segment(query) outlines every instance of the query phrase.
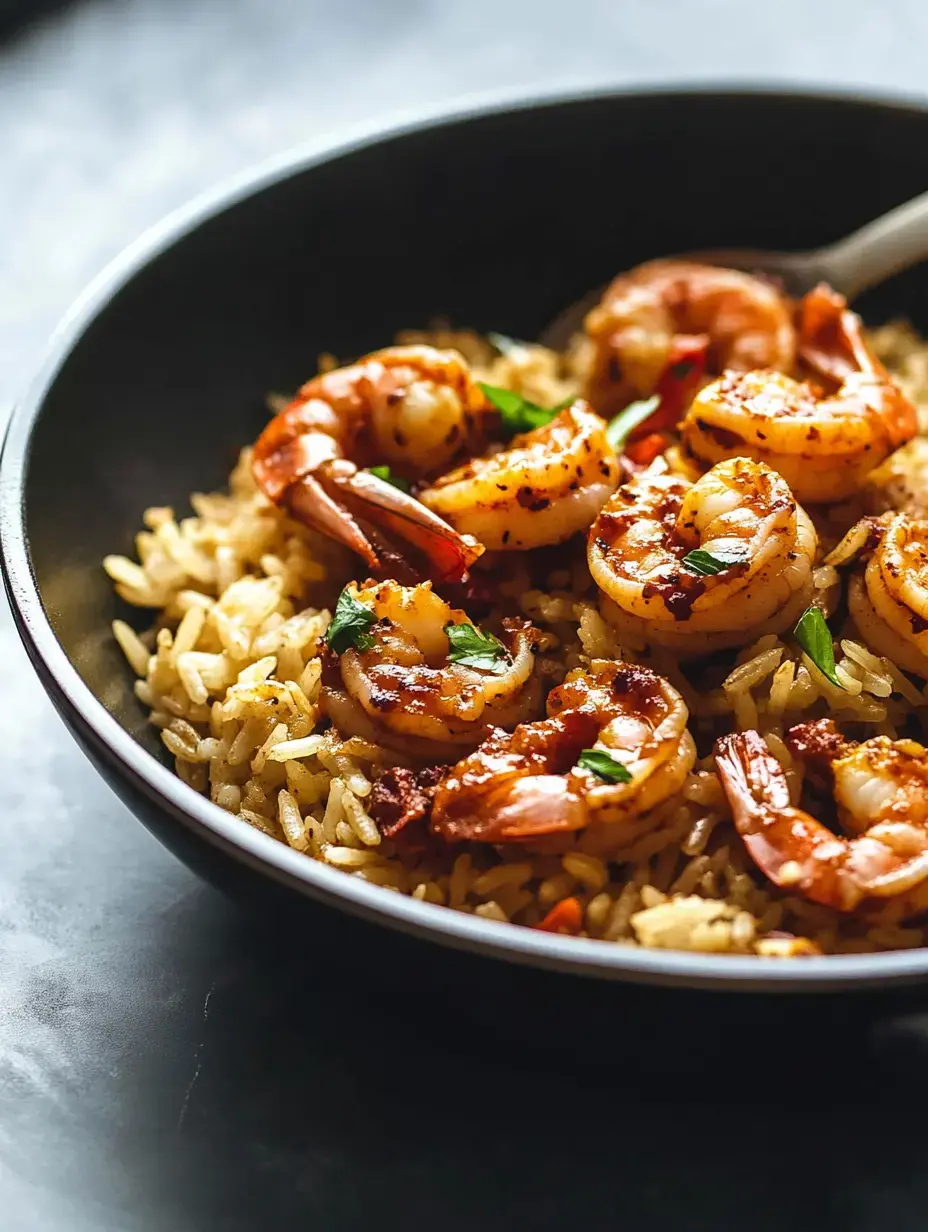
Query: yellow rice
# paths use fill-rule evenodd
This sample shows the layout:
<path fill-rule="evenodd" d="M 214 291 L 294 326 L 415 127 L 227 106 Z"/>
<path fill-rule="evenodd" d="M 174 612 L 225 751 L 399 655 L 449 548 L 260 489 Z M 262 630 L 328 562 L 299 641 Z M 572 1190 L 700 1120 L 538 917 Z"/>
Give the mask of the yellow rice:
<path fill-rule="evenodd" d="M 776 957 L 790 950 L 778 931 L 810 939 L 827 953 L 896 949 L 926 944 L 926 927 L 900 924 L 898 905 L 890 901 L 876 916 L 844 916 L 769 885 L 754 869 L 735 833 L 710 758 L 696 764 L 681 793 L 635 825 L 602 826 L 531 849 L 462 845 L 439 855 L 400 855 L 392 841 L 382 838 L 367 808 L 376 771 L 401 759 L 381 747 L 320 728 L 320 646 L 338 590 L 350 574 L 350 561 L 269 503 L 255 486 L 245 448 L 224 492 L 191 496 L 192 514 L 178 518 L 169 508 L 149 508 L 135 543 L 137 560 L 111 555 L 103 564 L 125 603 L 157 612 L 154 627 L 139 635 L 125 620 L 114 620 L 113 632 L 136 678 L 135 691 L 185 783 L 246 823 L 302 853 L 383 888 L 486 918 L 533 926 L 566 895 L 580 899 L 586 935 L 611 943 Z M 850 626 L 841 632 L 836 672 L 845 688 L 837 690 L 792 642 L 770 635 L 737 654 L 726 676 L 710 687 L 698 687 L 668 655 L 655 654 L 648 661 L 682 690 L 695 732 L 729 714 L 733 728 L 758 727 L 787 774 L 793 801 L 798 803 L 803 779 L 783 740 L 783 732 L 815 707 L 853 725 L 862 735 L 893 734 L 926 704 L 925 690 L 886 659 L 870 653 Z M 552 574 L 545 588 L 518 595 L 524 612 L 555 637 L 560 670 L 602 659 L 633 658 L 641 648 L 620 644 L 597 610 L 588 573 L 580 566 Z M 586 361 L 582 342 L 565 357 L 532 345 L 501 355 L 474 334 L 440 329 L 399 339 L 459 348 L 486 379 L 548 406 L 571 394 Z M 873 343 L 918 407 L 923 431 L 928 431 L 928 348 L 907 326 L 896 322 L 874 332 Z M 928 486 L 928 442 L 915 441 L 907 460 L 894 459 L 875 480 L 888 500 L 897 503 Z M 834 569 L 818 568 L 814 584 L 825 590 L 837 581 Z"/>

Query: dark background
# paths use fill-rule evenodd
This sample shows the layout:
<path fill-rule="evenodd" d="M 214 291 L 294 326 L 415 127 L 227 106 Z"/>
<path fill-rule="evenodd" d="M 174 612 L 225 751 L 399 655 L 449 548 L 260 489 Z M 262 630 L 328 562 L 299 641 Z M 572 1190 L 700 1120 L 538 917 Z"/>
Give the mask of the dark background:
<path fill-rule="evenodd" d="M 928 1224 L 920 1019 L 869 1029 L 873 1003 L 843 1002 L 787 1015 L 779 1002 L 752 1019 L 685 994 L 657 1000 L 619 990 L 600 1002 L 557 980 L 541 994 L 569 1007 L 555 1039 L 530 1008 L 495 1023 L 492 980 L 478 1013 L 453 956 L 422 958 L 421 978 L 409 980 L 409 952 L 384 937 L 363 969 L 356 941 L 338 916 L 320 915 L 317 925 L 243 915 L 170 859 L 112 797 L 71 742 L 32 675 L 4 607 L 0 614 L 0 1226 L 3 1232 L 109 1232 L 379 1227 L 496 1229 L 591 1227 L 923 1229 Z M 483 91 L 689 80 L 827 85 L 924 93 L 928 11 L 922 0 L 751 3 L 744 0 L 468 0 L 277 0 L 101 0 L 72 7 L 0 2 L 0 418 L 34 369 L 56 320 L 90 277 L 149 223 L 221 177 L 300 141 L 328 138 L 346 125 Z M 714 1047 L 693 1045 L 693 1019 L 711 1014 Z"/>

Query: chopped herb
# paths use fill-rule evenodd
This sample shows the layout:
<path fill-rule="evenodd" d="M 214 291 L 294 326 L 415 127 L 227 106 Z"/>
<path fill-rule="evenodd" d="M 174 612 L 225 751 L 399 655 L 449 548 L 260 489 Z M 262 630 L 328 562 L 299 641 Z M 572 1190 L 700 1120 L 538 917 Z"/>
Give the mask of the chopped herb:
<path fill-rule="evenodd" d="M 340 594 L 337 602 L 334 616 L 325 634 L 325 643 L 336 655 L 340 655 L 350 648 L 366 651 L 374 646 L 374 638 L 366 631 L 376 622 L 373 611 L 358 601 L 346 587 Z"/>
<path fill-rule="evenodd" d="M 671 376 L 677 380 L 682 380 L 688 376 L 696 367 L 695 361 L 691 359 L 684 359 L 671 365 L 670 370 Z"/>
<path fill-rule="evenodd" d="M 632 781 L 633 776 L 622 762 L 607 751 L 598 749 L 583 749 L 577 762 L 578 768 L 587 770 L 609 783 L 627 783 Z"/>
<path fill-rule="evenodd" d="M 369 473 L 383 480 L 398 489 L 406 493 L 410 492 L 410 485 L 408 481 L 398 476 L 392 474 L 391 469 L 387 464 L 369 467 Z"/>
<path fill-rule="evenodd" d="M 510 390 L 480 382 L 480 387 L 490 402 L 500 413 L 503 429 L 508 437 L 544 426 L 554 418 L 559 408 L 549 409 L 541 407 Z"/>
<path fill-rule="evenodd" d="M 660 395 L 655 395 L 648 399 L 631 403 L 610 421 L 607 428 L 606 435 L 611 447 L 618 453 L 630 434 L 650 417 L 657 409 L 660 403 Z"/>
<path fill-rule="evenodd" d="M 497 673 L 506 670 L 509 656 L 505 648 L 494 636 L 485 634 L 477 627 L 468 623 L 457 624 L 450 622 L 443 629 L 450 643 L 449 662 Z"/>
<path fill-rule="evenodd" d="M 812 606 L 805 611 L 796 625 L 793 632 L 798 643 L 815 665 L 832 684 L 839 688 L 843 688 L 836 676 L 833 640 L 823 614 L 819 608 Z"/>
<path fill-rule="evenodd" d="M 740 548 L 736 547 L 726 548 L 719 547 L 710 552 L 704 549 L 696 549 L 685 556 L 682 563 L 689 572 L 699 576 L 708 576 L 715 575 L 734 566 L 747 563 L 748 559 L 748 552 L 746 547 Z"/>
<path fill-rule="evenodd" d="M 489 331 L 486 336 L 495 349 L 505 356 L 509 356 L 514 351 L 526 349 L 530 344 L 495 331 Z"/>

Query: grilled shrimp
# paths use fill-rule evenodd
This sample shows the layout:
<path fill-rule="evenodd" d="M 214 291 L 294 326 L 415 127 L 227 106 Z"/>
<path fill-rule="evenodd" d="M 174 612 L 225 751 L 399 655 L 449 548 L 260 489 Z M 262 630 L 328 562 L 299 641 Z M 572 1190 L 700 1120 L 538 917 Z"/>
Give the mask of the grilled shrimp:
<path fill-rule="evenodd" d="M 928 520 L 913 518 L 904 512 L 864 519 L 849 531 L 842 541 L 826 559 L 826 563 L 840 566 L 859 556 L 865 563 L 853 573 L 848 584 L 848 608 L 863 641 L 877 653 L 890 659 L 903 669 L 928 679 Z"/>
<path fill-rule="evenodd" d="M 408 588 L 389 580 L 354 588 L 354 598 L 373 612 L 377 620 L 370 630 L 370 649 L 348 649 L 339 656 L 337 673 L 330 659 L 323 683 L 323 706 L 341 733 L 359 735 L 399 750 L 417 759 L 447 762 L 476 746 L 493 727 L 511 728 L 541 712 L 541 686 L 534 672 L 536 641 L 541 634 L 526 621 L 510 620 L 504 625 L 503 646 L 498 663 L 483 669 L 449 661 L 448 624 L 471 624 L 463 611 L 451 608 L 427 583 Z"/>
<path fill-rule="evenodd" d="M 692 485 L 659 463 L 620 487 L 605 507 L 590 532 L 588 557 L 591 574 L 601 592 L 601 613 L 631 645 L 652 642 L 694 655 L 745 644 L 767 632 L 779 632 L 793 623 L 810 601 L 817 540 L 811 521 L 793 497 L 784 479 L 765 465 L 745 458 L 720 462 Z M 720 567 L 714 575 L 701 576 L 709 553 L 708 568 Z M 698 548 L 701 555 L 687 559 Z"/>
<path fill-rule="evenodd" d="M 798 891 L 810 899 L 841 911 L 853 911 L 863 900 L 892 898 L 909 893 L 928 878 L 928 749 L 913 741 L 876 737 L 859 744 L 843 738 L 828 719 L 795 726 L 786 736 L 791 752 L 826 765 L 842 827 L 854 837 L 836 834 L 812 816 L 791 805 L 785 773 L 756 731 L 723 736 L 716 744 L 716 766 L 738 830 L 754 863 L 776 885 Z M 923 909 L 913 902 L 912 911 Z"/>
<path fill-rule="evenodd" d="M 688 712 L 684 701 L 666 680 L 646 668 L 619 663 L 601 663 L 592 671 L 576 669 L 547 698 L 548 719 L 520 725 L 510 734 L 496 730 L 471 755 L 457 764 L 437 787 L 432 808 L 431 829 L 448 841 L 471 840 L 495 843 L 517 842 L 639 816 L 679 790 L 695 759 L 695 748 L 687 727 Z M 627 781 L 610 782 L 577 764 L 582 751 L 595 748 L 623 767 Z"/>
<path fill-rule="evenodd" d="M 847 309 L 844 298 L 821 286 L 807 295 L 800 306 L 799 357 L 832 391 L 824 397 L 821 386 L 775 371 L 728 372 L 698 392 L 681 424 L 683 453 L 705 467 L 727 458 L 747 456 L 767 463 L 783 476 L 799 501 L 817 503 L 840 501 L 854 494 L 877 465 L 916 433 L 916 411 L 868 347 L 859 317 Z"/>
<path fill-rule="evenodd" d="M 412 476 L 442 469 L 462 450 L 480 440 L 480 425 L 489 408 L 465 361 L 457 353 L 424 346 L 397 346 L 378 351 L 356 364 L 317 376 L 301 388 L 298 395 L 263 431 L 254 447 L 253 470 L 257 483 L 272 502 L 286 505 L 298 519 L 354 550 L 373 571 L 402 564 L 402 555 L 390 549 L 390 536 L 425 556 L 437 580 L 459 580 L 483 549 L 458 533 L 413 497 L 358 467 L 386 463 Z"/>
<path fill-rule="evenodd" d="M 531 548 L 557 544 L 588 528 L 618 483 L 618 461 L 607 439 L 605 422 L 580 399 L 547 424 L 514 438 L 507 450 L 475 459 L 439 479 L 419 494 L 421 502 L 463 534 L 473 536 L 488 549 L 506 550 Z"/>
<path fill-rule="evenodd" d="M 614 279 L 599 304 L 586 315 L 585 328 L 596 348 L 587 394 L 598 411 L 610 414 L 632 399 L 653 393 L 677 340 L 683 337 L 703 337 L 708 349 L 709 372 L 717 375 L 727 369 L 746 371 L 763 367 L 791 371 L 795 355 L 795 338 L 789 303 L 771 284 L 741 272 L 677 260 L 650 261 Z"/>

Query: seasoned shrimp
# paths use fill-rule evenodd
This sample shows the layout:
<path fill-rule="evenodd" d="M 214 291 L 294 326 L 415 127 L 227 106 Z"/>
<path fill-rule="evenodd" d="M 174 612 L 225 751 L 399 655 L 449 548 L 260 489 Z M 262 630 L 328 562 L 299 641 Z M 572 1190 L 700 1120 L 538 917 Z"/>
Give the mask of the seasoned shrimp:
<path fill-rule="evenodd" d="M 437 480 L 419 495 L 422 502 L 463 534 L 473 536 L 488 549 L 507 550 L 531 548 L 557 544 L 588 528 L 618 483 L 618 461 L 607 439 L 605 422 L 580 399 L 547 424 L 514 438 L 506 450 L 473 460 Z"/>
<path fill-rule="evenodd" d="M 348 649 L 339 656 L 337 673 L 331 662 L 324 678 L 323 697 L 325 710 L 341 732 L 373 739 L 417 759 L 447 762 L 476 746 L 493 727 L 511 728 L 541 712 L 541 687 L 533 672 L 538 631 L 525 620 L 506 621 L 498 660 L 481 669 L 450 661 L 447 625 L 471 624 L 465 613 L 448 605 L 427 583 L 408 588 L 387 580 L 353 588 L 355 599 L 374 613 L 377 622 L 370 628 L 370 649 Z"/>
<path fill-rule="evenodd" d="M 596 349 L 587 393 L 596 410 L 608 415 L 631 400 L 652 393 L 666 368 L 676 341 L 683 337 L 703 337 L 708 347 L 709 373 L 719 374 L 725 370 L 746 371 L 760 367 L 791 371 L 795 356 L 795 337 L 789 302 L 769 283 L 741 272 L 678 260 L 655 260 L 615 278 L 598 305 L 588 313 L 584 326 Z"/>
<path fill-rule="evenodd" d="M 928 679 L 928 520 L 913 518 L 903 512 L 864 519 L 849 531 L 841 542 L 826 559 L 826 563 L 840 567 L 859 556 L 865 563 L 853 573 L 848 584 L 848 608 L 863 641 L 877 653 L 888 658 L 905 670 Z"/>
<path fill-rule="evenodd" d="M 455 766 L 436 789 L 431 818 L 432 830 L 448 841 L 471 840 L 495 843 L 526 841 L 548 835 L 579 830 L 591 825 L 633 818 L 655 807 L 680 789 L 695 760 L 695 748 L 687 727 L 688 711 L 681 697 L 666 680 L 645 668 L 619 663 L 601 663 L 589 672 L 577 668 L 548 696 L 546 720 L 520 725 L 511 734 L 495 730 L 476 751 Z M 610 782 L 577 764 L 584 749 L 597 749 L 618 765 L 622 781 Z"/>
<path fill-rule="evenodd" d="M 681 426 L 683 453 L 701 466 L 744 455 L 766 463 L 781 474 L 801 502 L 822 503 L 844 500 L 858 491 L 870 472 L 916 433 L 916 410 L 868 347 L 859 316 L 847 310 L 845 299 L 821 286 L 805 297 L 800 308 L 799 356 L 832 390 L 824 397 L 821 386 L 775 371 L 728 372 L 701 390 L 693 400 Z"/>
<path fill-rule="evenodd" d="M 928 749 L 913 741 L 877 737 L 858 744 L 843 738 L 828 719 L 793 727 L 786 737 L 792 752 L 827 765 L 841 825 L 854 836 L 837 835 L 812 816 L 791 805 L 786 777 L 761 736 L 754 730 L 722 737 L 716 744 L 716 764 L 738 831 L 758 868 L 776 885 L 798 891 L 811 900 L 844 912 L 854 911 L 863 900 L 894 898 L 909 893 L 928 879 Z M 925 905 L 912 902 L 911 911 L 923 910 Z"/>
<path fill-rule="evenodd" d="M 784 479 L 765 465 L 745 458 L 719 463 L 692 485 L 659 463 L 620 487 L 605 507 L 590 532 L 588 559 L 593 578 L 601 592 L 601 613 L 630 644 L 656 643 L 696 655 L 748 643 L 767 632 L 779 632 L 792 624 L 810 602 L 817 540 L 811 521 L 793 497 Z M 704 577 L 707 553 L 708 567 L 719 571 Z"/>
<path fill-rule="evenodd" d="M 271 421 L 256 442 L 252 466 L 257 483 L 272 502 L 286 504 L 298 519 L 351 548 L 374 570 L 397 565 L 403 558 L 384 541 L 383 532 L 426 556 L 437 580 L 459 580 L 481 552 L 480 545 L 459 534 L 409 494 L 358 467 L 386 463 L 413 477 L 446 466 L 464 448 L 473 448 L 490 407 L 461 355 L 424 346 L 407 346 L 382 349 L 354 365 L 319 375 L 302 387 L 296 399 Z"/>

